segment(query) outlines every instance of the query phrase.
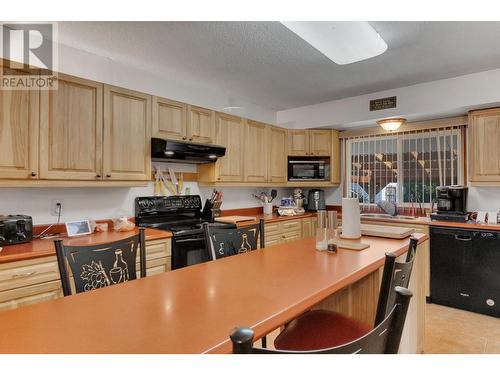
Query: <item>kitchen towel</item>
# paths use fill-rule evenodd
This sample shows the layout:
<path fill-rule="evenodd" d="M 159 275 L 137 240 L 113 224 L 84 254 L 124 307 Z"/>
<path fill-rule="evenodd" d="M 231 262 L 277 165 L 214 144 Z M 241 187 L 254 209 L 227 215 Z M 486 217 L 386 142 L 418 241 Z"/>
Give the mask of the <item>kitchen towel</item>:
<path fill-rule="evenodd" d="M 361 237 L 360 213 L 359 202 L 358 198 L 342 198 L 342 232 L 341 237 L 347 239 L 357 239 Z"/>

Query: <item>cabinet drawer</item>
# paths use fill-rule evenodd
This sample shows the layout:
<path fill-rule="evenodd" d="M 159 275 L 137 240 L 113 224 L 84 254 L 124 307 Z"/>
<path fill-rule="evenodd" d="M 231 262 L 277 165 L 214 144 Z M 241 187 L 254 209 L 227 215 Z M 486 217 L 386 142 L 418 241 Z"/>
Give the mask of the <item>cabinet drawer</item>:
<path fill-rule="evenodd" d="M 265 224 L 264 231 L 266 239 L 268 235 L 276 234 L 281 232 L 279 223 L 271 223 L 269 224 Z"/>
<path fill-rule="evenodd" d="M 41 293 L 4 302 L 0 302 L 0 311 L 3 311 L 12 309 L 37 303 L 51 300 L 63 297 L 62 289 L 58 289 L 52 291 Z"/>
<path fill-rule="evenodd" d="M 153 241 L 150 241 L 146 242 L 146 259 L 148 259 L 148 256 L 152 256 L 154 254 L 159 253 L 163 253 L 163 256 L 171 256 L 171 241 L 169 240 L 157 240 Z"/>
<path fill-rule="evenodd" d="M 8 290 L 0 291 L 0 303 L 8 301 L 22 298 L 44 293 L 52 292 L 61 289 L 61 284 L 60 280 L 56 280 L 39 284 L 27 286 L 20 288 L 12 289 Z"/>
<path fill-rule="evenodd" d="M 265 245 L 266 247 L 270 247 L 271 246 L 276 245 L 282 242 L 282 238 L 278 237 L 275 237 L 271 238 L 266 238 Z"/>
<path fill-rule="evenodd" d="M 55 280 L 59 280 L 59 271 L 56 261 L 52 261 L 48 262 L 35 264 L 30 264 L 26 262 L 17 262 L 11 263 L 12 268 L 0 269 L 0 291 L 8 290 Z"/>
<path fill-rule="evenodd" d="M 295 241 L 301 239 L 301 235 L 300 232 L 292 232 L 294 233 L 290 233 L 284 234 L 283 238 L 283 242 L 290 242 Z"/>
<path fill-rule="evenodd" d="M 299 220 L 292 220 L 288 221 L 285 221 L 281 223 L 283 231 L 287 231 L 298 230 L 300 233 L 301 227 L 301 221 Z"/>

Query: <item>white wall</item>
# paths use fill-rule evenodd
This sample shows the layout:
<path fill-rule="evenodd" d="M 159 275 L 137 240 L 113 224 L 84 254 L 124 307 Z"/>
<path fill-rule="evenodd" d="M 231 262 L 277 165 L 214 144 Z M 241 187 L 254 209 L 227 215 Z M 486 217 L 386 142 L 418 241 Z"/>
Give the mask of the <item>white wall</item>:
<path fill-rule="evenodd" d="M 465 114 L 469 109 L 494 106 L 500 105 L 500 69 L 488 71 L 424 83 L 420 84 L 322 103 L 280 111 L 277 114 L 277 123 L 290 128 L 309 128 L 327 126 L 332 126 L 336 129 L 343 129 L 356 126 L 362 127 L 375 126 L 375 121 L 382 118 L 394 116 L 402 116 L 411 121 L 433 119 Z M 370 112 L 369 107 L 369 100 L 397 95 L 397 108 Z"/>
<path fill-rule="evenodd" d="M 102 187 L 80 188 L 0 188 L 0 214 L 26 214 L 32 216 L 35 224 L 49 224 L 57 221 L 57 216 L 51 215 L 51 206 L 54 200 L 63 200 L 62 222 L 87 218 L 98 219 L 105 219 L 123 216 L 134 216 L 134 198 L 141 196 L 152 196 L 154 192 L 154 187 L 151 181 L 147 187 Z M 259 206 L 259 202 L 252 197 L 252 193 L 258 194 L 262 191 L 270 191 L 270 188 L 221 188 L 224 194 L 222 209 L 242 208 Z M 200 188 L 196 182 L 184 182 L 183 194 L 186 192 L 185 188 L 190 188 L 190 194 L 199 194 L 203 202 L 211 195 L 213 188 L 205 187 Z M 163 170 L 170 168 L 177 172 L 192 172 L 196 171 L 196 166 L 187 164 L 153 163 L 154 167 L 158 166 Z M 278 189 L 278 198 L 291 195 L 291 189 Z"/>
<path fill-rule="evenodd" d="M 92 188 L 0 188 L 0 214 L 26 214 L 32 216 L 35 224 L 49 224 L 57 221 L 57 217 L 50 214 L 51 204 L 54 199 L 63 199 L 62 222 L 87 218 L 98 219 L 106 219 L 123 216 L 134 216 L 134 198 L 140 196 L 153 196 L 153 184 L 149 183 L 148 187 L 120 188 L 104 188 L 100 187 Z M 253 198 L 250 194 L 260 192 L 260 189 L 240 188 L 223 188 L 224 197 L 222 209 L 255 207 L 259 206 L 259 202 Z M 204 202 L 211 194 L 212 188 L 199 188 L 196 182 L 186 182 L 184 187 L 190 187 L 192 194 L 200 194 Z M 278 189 L 278 199 L 291 193 L 286 189 Z"/>
<path fill-rule="evenodd" d="M 468 198 L 467 207 L 468 211 L 500 211 L 500 188 L 490 187 L 469 187 L 468 194 Z"/>

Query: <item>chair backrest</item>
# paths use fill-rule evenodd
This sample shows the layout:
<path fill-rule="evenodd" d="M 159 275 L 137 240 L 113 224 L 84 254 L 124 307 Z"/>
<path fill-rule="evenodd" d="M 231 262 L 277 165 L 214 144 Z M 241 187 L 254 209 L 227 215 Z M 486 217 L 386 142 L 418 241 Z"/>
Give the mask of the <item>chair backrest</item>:
<path fill-rule="evenodd" d="M 379 295 L 374 326 L 379 325 L 385 318 L 394 305 L 396 298 L 395 287 L 401 287 L 408 288 L 409 283 L 418 244 L 418 239 L 411 236 L 405 263 L 400 263 L 395 261 L 396 255 L 389 253 L 385 253 L 385 261 Z"/>
<path fill-rule="evenodd" d="M 365 335 L 351 342 L 335 347 L 325 349 L 310 351 L 282 351 L 266 349 L 253 348 L 253 331 L 248 328 L 237 328 L 229 335 L 233 345 L 233 354 L 249 354 L 253 353 L 258 354 L 397 354 L 408 309 L 409 304 L 412 294 L 408 289 L 400 287 L 396 287 L 395 292 L 397 296 L 395 305 L 385 319 L 371 331 Z"/>
<path fill-rule="evenodd" d="M 208 253 L 210 254 L 212 260 L 247 252 L 250 251 L 255 250 L 260 246 L 262 249 L 265 245 L 264 234 L 264 220 L 260 219 L 259 224 L 236 228 L 224 228 L 212 226 L 209 224 L 204 224 L 205 239 Z"/>
<path fill-rule="evenodd" d="M 141 277 L 146 277 L 145 248 L 145 236 L 144 229 L 140 227 L 139 234 L 115 242 L 107 243 L 91 246 L 68 246 L 64 245 L 62 240 L 56 240 L 55 243 L 58 265 L 60 273 L 63 292 L 64 296 L 72 295 L 71 290 L 70 279 L 66 263 L 66 261 L 72 271 L 76 294 L 77 293 L 88 291 L 136 279 L 137 275 L 136 264 L 138 246 L 140 249 L 140 273 Z"/>

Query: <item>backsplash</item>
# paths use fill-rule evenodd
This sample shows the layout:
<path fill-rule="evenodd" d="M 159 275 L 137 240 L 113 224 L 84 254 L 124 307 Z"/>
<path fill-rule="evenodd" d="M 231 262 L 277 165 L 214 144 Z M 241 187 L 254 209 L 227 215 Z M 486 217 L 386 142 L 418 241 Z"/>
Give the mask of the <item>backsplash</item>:
<path fill-rule="evenodd" d="M 87 218 L 100 219 L 134 215 L 134 197 L 153 195 L 153 183 L 149 183 L 147 187 L 121 188 L 114 187 L 76 188 L 0 188 L 0 214 L 26 214 L 33 217 L 34 224 L 50 224 L 57 221 L 57 217 L 50 214 L 51 202 L 56 199 L 63 200 L 62 222 Z M 259 202 L 250 195 L 254 193 L 261 192 L 259 188 L 235 188 L 222 188 L 224 195 L 222 209 L 253 207 L 259 206 Z M 205 187 L 198 187 L 197 182 L 185 182 L 185 187 L 189 187 L 192 194 L 200 194 L 203 201 L 210 196 L 213 188 Z M 325 195 L 328 204 L 340 203 L 336 199 L 337 189 L 330 188 L 325 190 Z M 290 195 L 293 189 L 289 188 L 278 188 L 278 198 Z"/>

